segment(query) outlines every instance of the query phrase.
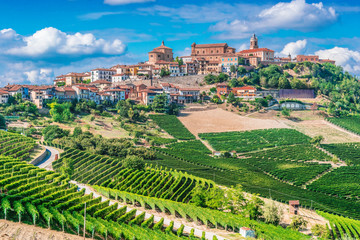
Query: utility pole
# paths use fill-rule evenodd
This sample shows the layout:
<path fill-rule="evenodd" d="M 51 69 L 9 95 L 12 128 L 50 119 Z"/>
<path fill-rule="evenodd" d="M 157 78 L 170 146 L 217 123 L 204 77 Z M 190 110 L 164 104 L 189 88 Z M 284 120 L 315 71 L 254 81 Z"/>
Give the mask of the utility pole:
<path fill-rule="evenodd" d="M 86 203 L 85 201 L 84 208 L 84 227 L 83 234 L 84 240 L 86 239 Z"/>

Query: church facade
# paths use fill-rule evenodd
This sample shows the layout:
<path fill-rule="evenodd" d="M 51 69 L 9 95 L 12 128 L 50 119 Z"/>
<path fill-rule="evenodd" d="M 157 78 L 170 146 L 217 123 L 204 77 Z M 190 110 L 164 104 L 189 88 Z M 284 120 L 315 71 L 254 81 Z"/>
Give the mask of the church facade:
<path fill-rule="evenodd" d="M 148 63 L 153 65 L 158 62 L 173 62 L 174 60 L 173 56 L 173 52 L 171 48 L 165 46 L 164 42 L 163 40 L 161 46 L 155 48 L 151 51 L 148 53 L 149 59 Z"/>

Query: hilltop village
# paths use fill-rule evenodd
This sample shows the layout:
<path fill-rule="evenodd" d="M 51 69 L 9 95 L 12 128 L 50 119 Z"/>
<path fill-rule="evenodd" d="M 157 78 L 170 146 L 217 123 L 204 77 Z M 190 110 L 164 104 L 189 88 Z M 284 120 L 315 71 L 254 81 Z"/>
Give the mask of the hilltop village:
<path fill-rule="evenodd" d="M 33 102 L 39 109 L 54 99 L 62 101 L 82 100 L 92 100 L 98 104 L 108 101 L 115 103 L 121 100 L 130 99 L 145 105 L 151 104 L 156 96 L 165 92 L 168 96 L 170 101 L 180 104 L 196 102 L 200 99 L 201 88 L 197 85 L 184 87 L 162 81 L 169 78 L 214 75 L 225 74 L 232 77 L 240 77 L 239 68 L 251 71 L 260 66 L 268 66 L 273 65 L 282 66 L 289 63 L 311 62 L 316 63 L 330 63 L 335 64 L 335 60 L 321 59 L 317 56 L 306 56 L 302 55 L 283 57 L 274 57 L 274 50 L 259 47 L 258 37 L 254 34 L 250 40 L 250 49 L 239 51 L 225 43 L 207 44 L 191 44 L 191 56 L 184 56 L 174 57 L 173 50 L 162 42 L 160 46 L 155 48 L 148 53 L 148 60 L 134 65 L 116 65 L 109 68 L 97 68 L 84 73 L 77 73 L 73 72 L 57 76 L 53 85 L 8 85 L 0 89 L 0 103 L 7 103 L 9 97 L 20 93 L 22 98 Z M 256 92 L 256 88 L 246 86 L 242 88 L 234 88 L 232 92 L 237 96 L 249 99 L 257 97 L 264 97 L 270 94 L 276 97 L 280 96 L 280 91 L 266 92 Z M 231 91 L 227 85 L 218 84 L 218 97 Z M 292 97 L 303 97 L 300 92 L 285 93 Z M 313 91 L 311 90 L 304 95 L 313 96 Z M 147 80 L 147 85 L 142 83 Z"/>

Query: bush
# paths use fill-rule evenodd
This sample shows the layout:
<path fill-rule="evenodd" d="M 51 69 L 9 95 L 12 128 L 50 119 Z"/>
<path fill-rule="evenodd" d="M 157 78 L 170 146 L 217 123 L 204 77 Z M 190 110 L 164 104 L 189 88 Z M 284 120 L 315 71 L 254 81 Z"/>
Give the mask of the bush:
<path fill-rule="evenodd" d="M 145 162 L 144 162 L 143 158 L 136 156 L 128 155 L 123 161 L 123 166 L 127 168 L 135 169 L 140 170 L 144 170 L 145 166 Z"/>

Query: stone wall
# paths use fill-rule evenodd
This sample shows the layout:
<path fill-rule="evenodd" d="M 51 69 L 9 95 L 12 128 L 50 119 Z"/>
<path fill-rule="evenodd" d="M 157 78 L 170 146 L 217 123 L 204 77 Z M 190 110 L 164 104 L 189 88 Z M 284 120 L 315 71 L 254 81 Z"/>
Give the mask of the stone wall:
<path fill-rule="evenodd" d="M 45 148 L 43 152 L 37 157 L 30 162 L 31 163 L 29 164 L 36 165 L 43 161 L 47 156 L 50 152 Z"/>

